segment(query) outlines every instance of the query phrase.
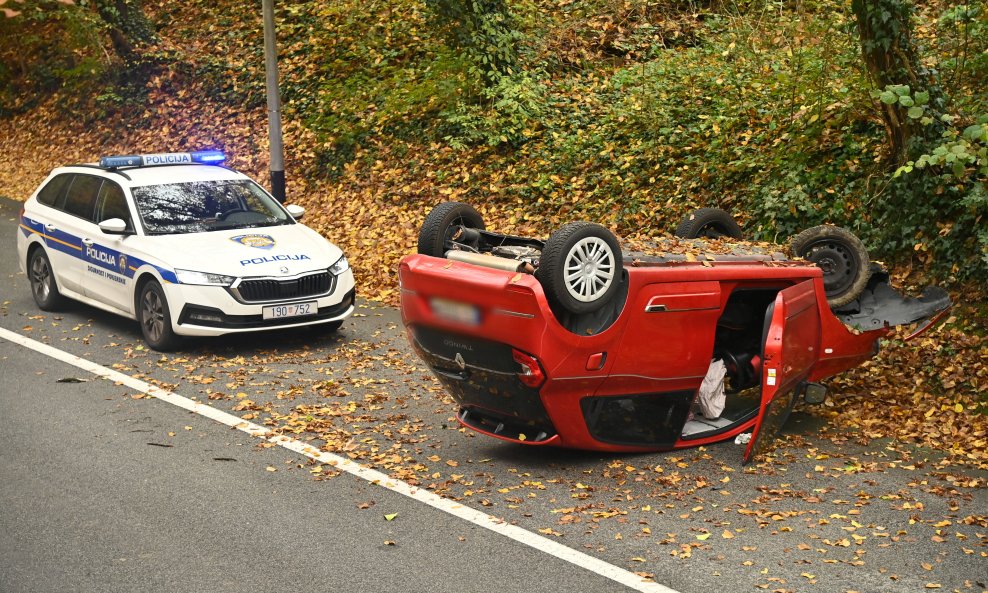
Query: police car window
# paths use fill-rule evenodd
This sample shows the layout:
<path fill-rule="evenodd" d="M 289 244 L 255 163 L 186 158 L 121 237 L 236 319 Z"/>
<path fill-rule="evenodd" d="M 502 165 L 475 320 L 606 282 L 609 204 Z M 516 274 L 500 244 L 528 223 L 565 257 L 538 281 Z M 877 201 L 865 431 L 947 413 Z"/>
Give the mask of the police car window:
<path fill-rule="evenodd" d="M 128 230 L 132 228 L 131 217 L 122 188 L 117 184 L 108 180 L 104 182 L 100 191 L 97 206 L 97 211 L 96 222 L 100 222 L 117 217 L 127 223 Z"/>
<path fill-rule="evenodd" d="M 277 202 L 251 180 L 223 180 L 219 181 L 201 181 L 134 187 L 132 191 L 138 214 L 148 234 L 165 234 L 199 232 L 237 228 L 251 228 L 294 223 Z"/>
<path fill-rule="evenodd" d="M 54 206 L 59 199 L 64 195 L 67 183 L 72 176 L 68 174 L 62 174 L 55 177 L 38 192 L 37 199 L 39 203 L 50 206 Z"/>
<path fill-rule="evenodd" d="M 63 209 L 69 213 L 89 220 L 93 219 L 95 202 L 103 179 L 98 177 L 78 174 L 74 177 L 67 191 Z"/>

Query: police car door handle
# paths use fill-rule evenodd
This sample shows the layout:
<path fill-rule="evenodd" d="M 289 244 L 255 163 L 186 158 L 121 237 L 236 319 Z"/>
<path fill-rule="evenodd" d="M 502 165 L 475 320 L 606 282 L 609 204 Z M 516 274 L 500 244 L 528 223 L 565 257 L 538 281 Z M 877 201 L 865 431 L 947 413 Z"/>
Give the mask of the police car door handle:
<path fill-rule="evenodd" d="M 52 232 L 56 230 L 56 228 L 53 224 L 49 223 L 45 225 L 45 230 L 49 232 Z"/>
<path fill-rule="evenodd" d="M 87 238 L 83 238 L 81 242 L 87 246 L 92 246 L 94 242 L 92 239 Z"/>

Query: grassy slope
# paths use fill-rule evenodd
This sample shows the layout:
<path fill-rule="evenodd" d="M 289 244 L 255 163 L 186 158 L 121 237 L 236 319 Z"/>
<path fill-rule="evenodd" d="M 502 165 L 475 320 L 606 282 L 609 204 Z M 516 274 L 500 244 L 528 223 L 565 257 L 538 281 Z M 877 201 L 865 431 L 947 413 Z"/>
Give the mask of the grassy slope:
<path fill-rule="evenodd" d="M 467 66 L 436 37 L 418 1 L 287 2 L 278 12 L 289 200 L 307 207 L 306 222 L 342 246 L 353 262 L 363 296 L 395 303 L 397 259 L 413 250 L 420 220 L 437 200 L 463 200 L 477 205 L 492 228 L 513 232 L 545 234 L 562 222 L 582 218 L 601 221 L 628 237 L 669 231 L 684 213 L 699 205 L 721 205 L 744 221 L 754 217 L 777 221 L 773 228 L 747 228 L 761 236 L 784 238 L 798 225 L 827 221 L 866 225 L 869 208 L 860 202 L 868 169 L 880 158 L 883 140 L 862 83 L 851 36 L 839 32 L 848 24 L 823 1 L 818 12 L 754 12 L 743 18 L 692 8 L 690 4 L 536 1 L 513 4 L 524 36 L 522 65 L 542 92 L 536 113 L 522 122 L 520 134 L 528 140 L 516 148 L 483 145 L 454 150 L 447 139 L 458 133 L 448 119 L 475 89 Z M 137 101 L 85 102 L 69 92 L 49 98 L 21 115 L 0 121 L 0 194 L 25 199 L 52 166 L 71 161 L 91 161 L 102 154 L 222 147 L 233 156 L 228 164 L 266 181 L 267 153 L 260 16 L 244 3 L 212 0 L 150 5 L 163 39 L 157 52 L 166 58 Z M 862 426 L 864 437 L 890 434 L 940 447 L 947 441 L 961 444 L 952 458 L 984 461 L 985 423 L 977 401 L 988 385 L 988 352 L 983 334 L 983 316 L 965 309 L 953 323 L 919 346 L 894 349 L 838 382 L 839 421 Z M 921 369 L 907 382 L 900 376 L 903 368 Z"/>

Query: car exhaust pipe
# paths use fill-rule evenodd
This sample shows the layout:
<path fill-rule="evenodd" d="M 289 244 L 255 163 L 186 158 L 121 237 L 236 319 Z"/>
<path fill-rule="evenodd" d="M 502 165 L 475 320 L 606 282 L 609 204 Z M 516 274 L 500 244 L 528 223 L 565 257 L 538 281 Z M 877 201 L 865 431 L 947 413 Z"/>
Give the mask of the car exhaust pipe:
<path fill-rule="evenodd" d="M 484 254 L 458 250 L 450 250 L 445 253 L 446 259 L 512 272 L 521 272 L 532 273 L 531 265 L 525 262 L 507 258 Z"/>

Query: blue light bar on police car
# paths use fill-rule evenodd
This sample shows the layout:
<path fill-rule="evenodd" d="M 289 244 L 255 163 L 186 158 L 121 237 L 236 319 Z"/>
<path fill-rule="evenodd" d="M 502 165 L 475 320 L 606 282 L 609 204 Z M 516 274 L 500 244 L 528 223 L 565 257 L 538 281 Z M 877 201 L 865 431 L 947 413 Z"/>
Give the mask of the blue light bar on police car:
<path fill-rule="evenodd" d="M 102 157 L 99 162 L 99 166 L 103 168 L 115 168 L 129 166 L 141 166 L 141 156 L 110 156 L 108 157 Z"/>
<path fill-rule="evenodd" d="M 201 151 L 192 153 L 191 154 L 193 162 L 205 164 L 212 164 L 222 162 L 226 159 L 224 152 L 219 151 Z"/>
<path fill-rule="evenodd" d="M 108 169 L 123 167 L 134 167 L 175 164 L 217 164 L 223 162 L 226 158 L 223 152 L 215 150 L 209 151 L 200 151 L 188 153 L 165 153 L 141 155 L 117 156 L 110 156 L 102 157 L 99 162 L 100 167 Z"/>

